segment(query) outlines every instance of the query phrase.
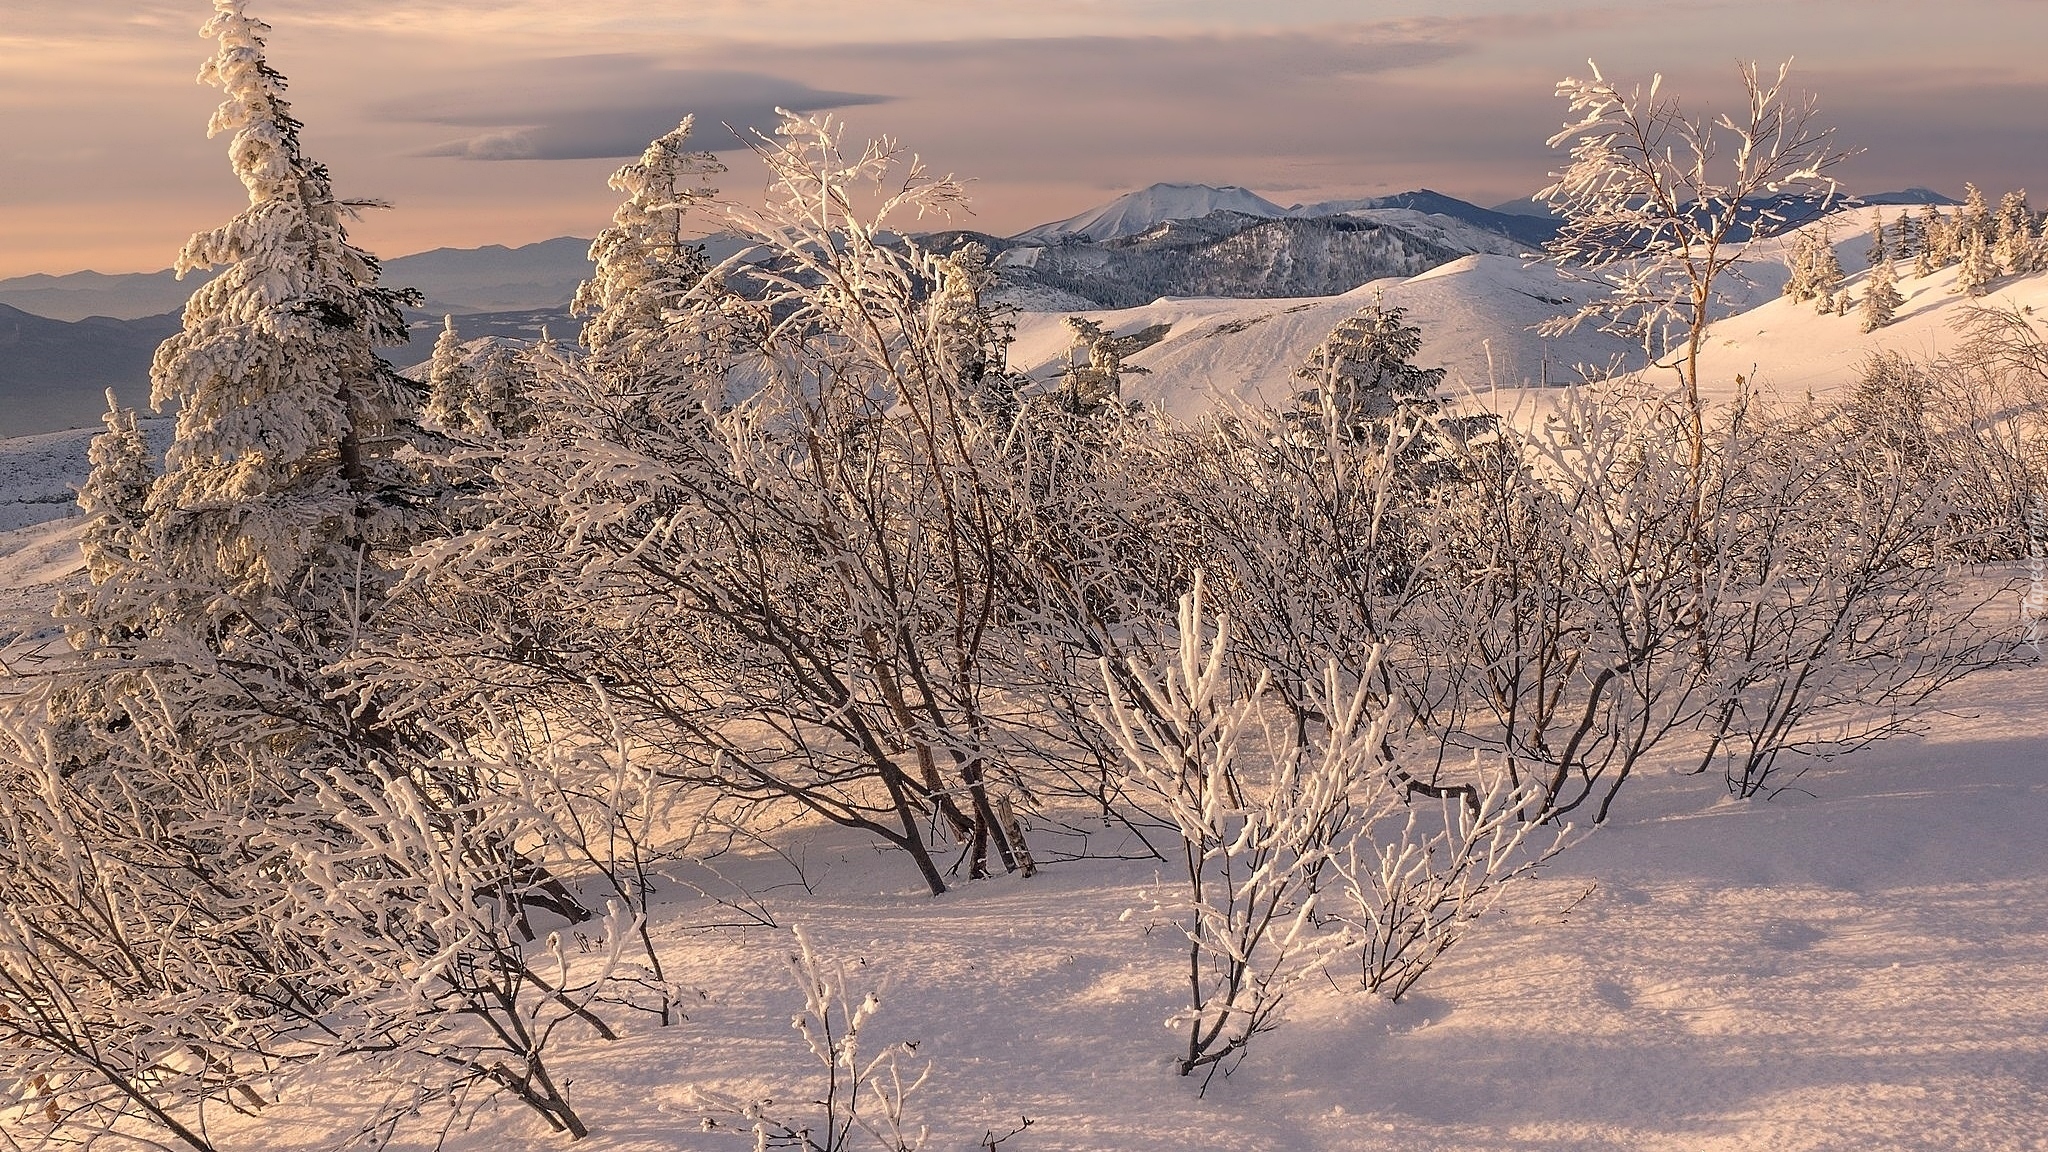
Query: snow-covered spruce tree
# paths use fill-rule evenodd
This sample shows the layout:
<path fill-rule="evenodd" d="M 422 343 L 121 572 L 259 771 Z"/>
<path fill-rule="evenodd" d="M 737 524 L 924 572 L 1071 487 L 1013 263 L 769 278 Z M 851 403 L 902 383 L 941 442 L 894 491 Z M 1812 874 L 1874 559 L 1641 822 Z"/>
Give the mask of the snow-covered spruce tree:
<path fill-rule="evenodd" d="M 1817 294 L 1813 284 L 1814 279 L 1817 235 L 1809 231 L 1800 231 L 1787 255 L 1789 276 L 1782 290 L 1783 295 L 1798 303 L 1803 303 L 1813 299 Z"/>
<path fill-rule="evenodd" d="M 711 270 L 701 243 L 691 236 L 688 220 L 717 193 L 704 182 L 725 169 L 709 154 L 685 150 L 695 119 L 687 116 L 676 128 L 653 141 L 638 161 L 621 166 L 610 178 L 610 188 L 626 194 L 609 225 L 592 243 L 593 276 L 579 286 L 571 305 L 572 313 L 587 317 L 579 339 L 601 373 L 616 378 L 621 388 L 652 388 L 684 371 L 689 360 L 702 352 L 697 340 L 672 341 L 676 333 L 666 316 L 692 294 Z"/>
<path fill-rule="evenodd" d="M 97 621 L 98 586 L 143 562 L 141 537 L 148 518 L 147 499 L 156 478 L 155 462 L 139 429 L 134 411 L 120 406 L 111 388 L 107 393 L 109 409 L 102 419 L 107 429 L 93 438 L 87 454 L 92 468 L 78 495 L 78 506 L 86 518 L 80 541 L 89 587 L 60 595 L 55 614 L 63 621 L 69 646 L 76 652 L 119 660 L 124 657 L 123 643 L 134 638 L 129 625 Z M 99 759 L 105 754 L 93 737 L 119 716 L 118 699 L 133 686 L 133 678 L 107 671 L 112 665 L 102 665 L 91 675 L 73 675 L 50 687 L 44 698 L 48 738 L 52 741 L 52 754 L 69 761 Z"/>
<path fill-rule="evenodd" d="M 469 366 L 465 362 L 464 348 L 452 315 L 445 315 L 443 329 L 437 338 L 429 363 L 427 384 L 428 394 L 424 412 L 427 418 L 452 431 L 459 431 L 469 426 L 468 403 L 473 387 Z"/>
<path fill-rule="evenodd" d="M 1446 371 L 1442 368 L 1426 369 L 1412 363 L 1421 348 L 1421 329 L 1406 323 L 1403 309 L 1377 303 L 1342 323 L 1312 351 L 1294 376 L 1314 386 L 1296 397 L 1297 405 L 1318 414 L 1328 410 L 1347 434 L 1384 440 L 1393 435 L 1396 413 L 1415 415 L 1433 412 L 1439 407 L 1437 393 Z"/>
<path fill-rule="evenodd" d="M 1974 183 L 1966 182 L 1964 204 L 1955 210 L 1950 219 L 1955 257 L 1960 258 L 1971 236 L 1981 236 L 1988 248 L 1996 239 L 1996 223 L 1984 193 Z"/>
<path fill-rule="evenodd" d="M 1092 413 L 1122 403 L 1122 383 L 1125 376 L 1148 374 L 1146 369 L 1124 365 L 1123 360 L 1130 350 L 1126 340 L 1109 331 L 1096 321 L 1081 316 L 1068 316 L 1066 323 L 1073 336 L 1068 365 L 1062 372 L 1056 401 L 1063 411 L 1078 415 Z"/>
<path fill-rule="evenodd" d="M 1836 297 L 1841 290 L 1845 273 L 1834 250 L 1831 228 L 1824 223 L 1815 235 L 1809 258 L 1806 287 L 1818 301 L 1817 310 L 1823 314 L 1838 312 Z"/>
<path fill-rule="evenodd" d="M 1890 323 L 1896 314 L 1897 309 L 1904 301 L 1896 286 L 1896 276 L 1890 258 L 1882 258 L 1873 262 L 1866 281 L 1860 315 L 1861 331 L 1871 332 Z"/>
<path fill-rule="evenodd" d="M 1000 354 L 1011 339 L 1012 325 L 989 307 L 988 294 L 999 282 L 986 248 L 978 243 L 969 243 L 940 259 L 936 267 L 936 295 L 929 322 L 934 343 L 944 350 L 964 388 L 976 393 L 987 383 L 995 389 L 990 399 L 1007 414 L 1014 414 L 1014 382 L 1004 369 L 1004 359 Z"/>
<path fill-rule="evenodd" d="M 1870 247 L 1865 251 L 1866 264 L 1872 266 L 1881 261 L 1888 261 L 1894 258 L 1896 245 L 1889 244 L 1881 211 L 1874 217 Z"/>
<path fill-rule="evenodd" d="M 2002 197 L 1995 216 L 1993 231 L 1992 257 L 2005 274 L 2026 274 L 2035 270 L 2036 251 L 2033 216 L 2027 203 L 2025 191 L 2008 192 Z"/>
<path fill-rule="evenodd" d="M 1991 282 L 1998 276 L 1998 267 L 1982 229 L 1968 231 L 1963 240 L 1954 289 L 1958 293 L 1971 297 L 1981 297 L 1989 291 Z"/>
<path fill-rule="evenodd" d="M 226 592 L 243 608 L 287 614 L 319 606 L 288 624 L 324 647 L 352 630 L 365 594 L 363 565 L 370 545 L 395 530 L 400 495 L 410 478 L 391 461 L 404 414 L 418 407 L 411 388 L 374 350 L 404 340 L 403 294 L 379 285 L 377 261 L 348 241 L 344 220 L 361 206 L 335 197 L 326 168 L 304 157 L 282 78 L 265 60 L 262 23 L 244 14 L 242 0 L 216 0 L 217 13 L 205 30 L 220 47 L 201 75 L 226 95 L 208 130 L 234 133 L 229 153 L 250 205 L 227 226 L 194 236 L 179 257 L 178 270 L 220 268 L 185 307 L 184 328 L 161 346 L 152 367 L 153 403 L 178 403 L 177 434 L 151 504 L 156 564 L 171 578 Z"/>
<path fill-rule="evenodd" d="M 429 378 L 429 397 L 425 416 L 463 447 L 459 453 L 467 466 L 479 465 L 488 454 L 477 456 L 475 449 L 529 430 L 537 419 L 532 398 L 535 359 L 546 359 L 558 351 L 546 336 L 530 347 L 493 337 L 466 344 L 453 336 L 452 321 L 437 342 Z"/>
<path fill-rule="evenodd" d="M 1921 225 L 1910 212 L 1902 211 L 1895 227 L 1894 242 L 1891 247 L 1894 260 L 1904 260 L 1910 258 L 1917 258 L 1924 245 L 1924 237 L 1921 231 Z"/>
<path fill-rule="evenodd" d="M 80 541 L 88 575 L 95 583 L 103 582 L 111 572 L 133 560 L 134 537 L 146 519 L 148 494 L 156 478 L 155 462 L 138 427 L 136 411 L 120 405 L 111 388 L 107 392 L 108 410 L 102 418 L 107 430 L 95 436 L 87 450 L 91 470 L 78 495 L 78 504 L 87 521 Z"/>
<path fill-rule="evenodd" d="M 1924 205 L 1919 224 L 1920 244 L 1915 258 L 1914 275 L 1922 277 L 1930 276 L 1937 269 L 1954 261 L 1952 230 L 1933 205 Z"/>

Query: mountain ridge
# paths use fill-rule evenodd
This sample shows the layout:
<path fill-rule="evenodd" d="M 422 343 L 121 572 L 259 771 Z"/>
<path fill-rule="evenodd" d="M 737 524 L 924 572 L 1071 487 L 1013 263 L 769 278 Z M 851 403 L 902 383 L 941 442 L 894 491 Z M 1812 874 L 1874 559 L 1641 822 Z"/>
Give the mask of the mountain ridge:
<path fill-rule="evenodd" d="M 590 275 L 587 255 L 591 240 L 577 237 L 558 237 L 518 246 L 488 245 L 477 248 L 438 248 L 382 261 L 383 282 L 390 286 L 419 288 L 427 299 L 422 311 L 460 315 L 565 306 L 579 281 Z M 210 278 L 211 272 L 194 272 L 180 281 L 170 269 L 144 273 L 108 274 L 90 270 L 60 275 L 38 273 L 0 280 L 0 304 L 46 319 L 74 322 L 97 316 L 119 320 L 140 320 L 180 309 L 194 290 Z"/>
<path fill-rule="evenodd" d="M 1222 210 L 1266 219 L 1284 217 L 1289 211 L 1240 186 L 1191 183 L 1159 182 L 1122 195 L 1102 205 L 1062 220 L 1039 225 L 1009 238 L 1019 243 L 1050 243 L 1081 237 L 1100 242 L 1141 234 L 1164 222 L 1204 218 Z"/>

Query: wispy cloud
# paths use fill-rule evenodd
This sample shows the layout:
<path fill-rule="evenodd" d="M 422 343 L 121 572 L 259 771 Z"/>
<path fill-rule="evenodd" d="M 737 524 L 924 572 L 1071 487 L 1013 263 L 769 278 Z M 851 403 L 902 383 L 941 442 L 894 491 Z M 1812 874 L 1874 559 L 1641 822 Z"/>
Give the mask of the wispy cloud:
<path fill-rule="evenodd" d="M 611 54 L 535 60 L 474 73 L 462 87 L 421 94 L 374 110 L 389 119 L 478 130 L 421 151 L 416 155 L 474 160 L 577 160 L 637 156 L 652 139 L 673 128 L 685 114 L 695 114 L 700 129 L 695 143 L 714 150 L 736 148 L 746 132 L 772 129 L 777 107 L 806 112 L 883 102 L 886 96 L 823 90 L 762 72 L 671 67 L 649 56 Z"/>

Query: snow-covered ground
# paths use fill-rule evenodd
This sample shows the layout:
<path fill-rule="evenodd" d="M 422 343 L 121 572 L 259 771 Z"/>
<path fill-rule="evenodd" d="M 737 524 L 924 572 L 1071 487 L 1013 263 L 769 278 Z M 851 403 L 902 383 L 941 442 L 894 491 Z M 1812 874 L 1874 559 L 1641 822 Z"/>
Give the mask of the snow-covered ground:
<path fill-rule="evenodd" d="M 76 429 L 0 440 L 0 532 L 78 515 L 76 493 L 90 471 L 87 450 L 98 429 Z M 172 437 L 174 422 L 167 419 L 149 419 L 138 422 L 148 444 L 159 459 Z"/>
<path fill-rule="evenodd" d="M 1013 1152 L 1583 1152 L 1793 1152 L 1843 1149 L 2008 1152 L 2042 1148 L 2048 1135 L 2048 794 L 2048 666 L 1984 674 L 1958 692 L 1927 734 L 1814 768 L 1772 801 L 1728 801 L 1715 780 L 1654 771 L 1631 786 L 1615 820 L 1562 855 L 1396 1005 L 1358 994 L 1343 970 L 1295 995 L 1288 1023 L 1203 1096 L 1169 1069 L 1176 1039 L 1162 1024 L 1182 990 L 1186 956 L 1173 931 L 1143 911 L 1158 867 L 1144 862 L 1056 862 L 1031 881 L 1003 877 L 930 898 L 902 859 L 829 830 L 789 831 L 778 846 L 803 869 L 759 851 L 717 860 L 723 878 L 749 886 L 780 925 L 802 924 L 858 987 L 887 987 L 869 1041 L 913 1040 L 934 1072 L 915 1109 L 952 1152 L 1029 1117 L 1033 1126 L 1002 1147 Z M 805 1101 L 818 1089 L 790 1019 L 801 1003 L 785 967 L 789 933 L 763 926 L 684 929 L 734 917 L 696 898 L 666 905 L 662 928 L 681 981 L 703 993 L 680 1025 L 633 1024 L 617 1043 L 573 1042 L 557 1065 L 593 1130 L 590 1152 L 663 1152 L 745 1146 L 696 1129 L 691 1089 Z M 233 1147 L 313 1148 L 365 1117 L 372 1094 L 322 1082 L 299 1089 Z M 545 1146 L 549 1140 L 524 1110 L 500 1102 L 454 1133 L 450 1152 Z M 429 1110 L 395 1146 L 427 1149 L 446 1114 Z M 674 877 L 722 890 L 708 871 L 684 867 Z"/>

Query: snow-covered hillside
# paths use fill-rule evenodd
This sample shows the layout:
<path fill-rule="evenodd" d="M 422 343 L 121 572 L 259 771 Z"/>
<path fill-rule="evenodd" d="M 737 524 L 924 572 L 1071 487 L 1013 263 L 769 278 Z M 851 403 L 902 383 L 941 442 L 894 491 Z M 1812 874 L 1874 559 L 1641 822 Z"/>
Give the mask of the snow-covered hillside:
<path fill-rule="evenodd" d="M 78 515 L 76 492 L 88 475 L 87 449 L 98 429 L 78 429 L 0 440 L 0 532 Z M 150 446 L 159 458 L 172 437 L 173 422 L 166 419 L 143 420 L 140 426 Z"/>
<path fill-rule="evenodd" d="M 1171 327 L 1161 340 L 1127 359 L 1151 374 L 1125 381 L 1125 396 L 1188 418 L 1230 403 L 1280 404 L 1300 388 L 1292 376 L 1309 352 L 1344 320 L 1379 301 L 1405 309 L 1407 321 L 1421 327 L 1423 343 L 1418 363 L 1447 368 L 1446 387 L 1454 392 L 1562 384 L 1580 380 L 1578 365 L 1593 366 L 1599 376 L 1616 358 L 1640 360 L 1638 347 L 1588 326 L 1560 338 L 1542 337 L 1533 328 L 1598 288 L 1564 278 L 1553 269 L 1504 256 L 1474 254 L 1408 279 L 1377 280 L 1338 296 L 1288 300 L 1163 299 L 1137 309 L 1079 312 L 1125 336 L 1164 323 Z M 1011 363 L 1039 380 L 1055 379 L 1067 361 L 1072 336 L 1061 314 L 1020 315 Z"/>
<path fill-rule="evenodd" d="M 1642 349 L 1634 341 L 1601 332 L 1592 321 L 1563 336 L 1541 337 L 1535 327 L 1605 292 L 1603 287 L 1512 256 L 1470 255 L 1410 278 L 1377 280 L 1338 296 L 1273 300 L 1168 298 L 1124 310 L 1076 309 L 1020 314 L 1011 363 L 1039 380 L 1053 380 L 1067 361 L 1072 339 L 1062 317 L 1082 314 L 1125 336 L 1164 323 L 1168 333 L 1127 361 L 1152 373 L 1125 381 L 1125 396 L 1188 417 L 1219 405 L 1280 403 L 1296 390 L 1292 372 L 1337 323 L 1382 298 L 1422 330 L 1421 365 L 1445 368 L 1448 394 L 1507 392 L 1497 402 L 1517 404 L 1520 390 L 1553 387 L 1640 366 Z M 1852 382 L 1868 356 L 1883 349 L 1927 359 L 1954 346 L 1957 321 L 1970 306 L 2048 310 L 2048 273 L 1994 280 L 1989 295 L 1972 299 L 1956 292 L 1954 267 L 1920 278 L 1902 261 L 1898 288 L 1906 301 L 1892 324 L 1864 334 L 1855 315 L 1824 314 L 1780 295 L 1788 274 L 1785 259 L 1802 232 L 1828 228 L 1852 301 L 1863 291 L 1869 228 L 1879 216 L 1895 222 L 1899 209 L 1877 206 L 1849 211 L 1757 245 L 1722 288 L 1738 311 L 1711 325 L 1702 361 L 1702 388 L 1711 398 L 1734 395 L 1737 375 L 1789 395 L 1822 394 Z"/>
<path fill-rule="evenodd" d="M 1702 356 L 1702 387 L 1712 395 L 1731 395 L 1738 373 L 1782 394 L 1825 393 L 1853 381 L 1858 367 L 1877 351 L 1895 351 L 1925 360 L 1952 349 L 1958 338 L 1956 323 L 1968 307 L 2011 308 L 2041 312 L 2048 309 L 2048 273 L 1994 279 L 1986 296 L 1971 299 L 1956 291 L 1957 267 L 1938 269 L 1928 277 L 1913 275 L 1911 261 L 1900 262 L 1897 289 L 1904 300 L 1891 323 L 1870 333 L 1862 332 L 1853 307 L 1849 316 L 1818 313 L 1813 303 L 1798 303 L 1778 294 L 1788 276 L 1784 260 L 1798 234 L 1789 234 L 1759 244 L 1753 273 L 1755 306 L 1713 323 Z M 1899 218 L 1898 208 L 1872 207 L 1845 212 L 1827 222 L 1839 262 L 1850 272 L 1842 286 L 1852 300 L 1861 300 L 1868 277 L 1866 255 L 1872 223 L 1881 214 L 1888 227 Z"/>

